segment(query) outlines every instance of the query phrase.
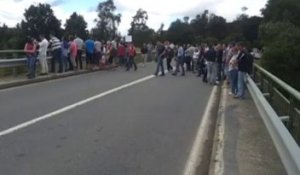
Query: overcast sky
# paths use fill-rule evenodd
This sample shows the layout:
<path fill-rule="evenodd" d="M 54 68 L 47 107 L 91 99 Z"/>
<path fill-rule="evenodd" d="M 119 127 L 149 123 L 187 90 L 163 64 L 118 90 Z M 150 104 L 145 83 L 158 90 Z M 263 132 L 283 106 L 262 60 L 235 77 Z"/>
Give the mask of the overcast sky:
<path fill-rule="evenodd" d="M 121 22 L 119 29 L 122 34 L 126 34 L 132 20 L 132 17 L 140 7 L 148 12 L 149 19 L 147 25 L 156 30 L 158 29 L 161 23 L 165 23 L 165 30 L 169 26 L 170 22 L 178 18 L 182 18 L 184 16 L 190 16 L 191 19 L 197 14 L 201 13 L 206 9 L 218 15 L 225 17 L 228 21 L 232 21 L 242 12 L 241 8 L 245 5 L 248 9 L 245 13 L 251 16 L 256 15 L 260 15 L 260 9 L 264 8 L 267 0 L 114 0 L 114 2 L 117 7 L 117 12 L 122 14 Z M 95 26 L 94 20 L 97 16 L 96 9 L 99 2 L 104 0 L 0 0 L 0 21 L 1 25 L 4 23 L 9 26 L 14 26 L 23 19 L 24 10 L 33 4 L 44 3 L 50 3 L 57 18 L 61 20 L 63 25 L 66 20 L 74 11 L 84 16 L 84 17 L 88 24 L 89 29 Z"/>

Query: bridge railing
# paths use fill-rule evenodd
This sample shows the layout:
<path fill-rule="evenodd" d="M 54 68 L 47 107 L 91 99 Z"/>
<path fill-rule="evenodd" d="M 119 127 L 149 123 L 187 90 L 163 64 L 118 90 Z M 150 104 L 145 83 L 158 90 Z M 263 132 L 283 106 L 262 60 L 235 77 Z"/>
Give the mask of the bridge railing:
<path fill-rule="evenodd" d="M 288 174 L 300 174 L 300 150 L 299 146 L 300 140 L 300 94 L 297 90 L 293 88 L 283 81 L 258 65 L 254 63 L 253 79 L 249 76 L 246 81 L 248 81 L 247 86 L 260 113 L 271 137 Z"/>
<path fill-rule="evenodd" d="M 25 50 L 0 50 L 0 70 L 4 68 L 7 68 L 11 69 L 12 75 L 17 75 L 18 73 L 17 68 L 20 67 L 24 67 L 26 64 L 26 55 L 24 51 Z M 148 61 L 153 61 L 156 54 L 156 53 L 153 49 L 152 52 L 149 52 L 148 57 Z M 140 62 L 142 61 L 141 54 L 138 50 L 138 56 L 137 61 Z M 49 49 L 48 54 L 48 63 L 50 59 L 51 61 L 51 53 Z M 85 56 L 83 53 L 83 57 L 85 57 Z"/>

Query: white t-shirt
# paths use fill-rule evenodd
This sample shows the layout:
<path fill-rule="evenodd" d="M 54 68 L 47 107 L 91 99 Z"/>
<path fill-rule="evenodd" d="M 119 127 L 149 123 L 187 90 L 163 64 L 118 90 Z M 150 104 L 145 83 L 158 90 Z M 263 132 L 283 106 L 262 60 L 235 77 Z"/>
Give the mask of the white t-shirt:
<path fill-rule="evenodd" d="M 79 50 L 83 50 L 84 43 L 82 39 L 78 37 L 74 40 L 77 46 L 78 51 Z"/>
<path fill-rule="evenodd" d="M 47 55 L 47 51 L 49 44 L 48 40 L 47 39 L 43 39 L 39 44 L 39 56 L 46 56 Z"/>
<path fill-rule="evenodd" d="M 233 70 L 237 70 L 238 69 L 237 60 L 238 54 L 236 54 L 232 56 L 229 62 L 229 71 Z"/>
<path fill-rule="evenodd" d="M 193 60 L 197 60 L 199 58 L 200 52 L 201 51 L 197 51 L 196 53 L 196 50 L 193 54 Z"/>

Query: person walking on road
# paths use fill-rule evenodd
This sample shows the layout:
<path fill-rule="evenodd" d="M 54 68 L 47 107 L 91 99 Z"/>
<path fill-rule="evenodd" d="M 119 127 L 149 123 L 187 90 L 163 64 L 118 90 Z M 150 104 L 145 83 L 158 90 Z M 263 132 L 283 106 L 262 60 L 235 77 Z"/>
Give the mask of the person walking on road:
<path fill-rule="evenodd" d="M 75 42 L 77 46 L 77 52 L 76 61 L 76 65 L 80 65 L 78 67 L 78 69 L 83 69 L 82 56 L 84 46 L 84 42 L 81 38 L 77 36 L 74 41 L 75 41 Z"/>
<path fill-rule="evenodd" d="M 185 60 L 184 62 L 184 50 L 182 46 L 179 46 L 177 53 L 176 69 L 175 70 L 173 74 L 172 75 L 176 76 L 179 71 L 179 68 L 181 68 L 181 70 L 182 74 L 180 75 L 184 76 L 185 75 L 184 64 Z"/>
<path fill-rule="evenodd" d="M 33 38 L 29 37 L 27 37 L 27 41 L 24 48 L 25 54 L 26 52 L 27 61 L 28 75 L 27 75 L 29 79 L 31 79 L 35 78 L 36 70 L 36 47 L 37 47 L 35 42 L 34 42 Z"/>
<path fill-rule="evenodd" d="M 59 65 L 59 69 L 58 72 L 61 73 L 63 72 L 63 63 L 61 55 L 61 43 L 59 39 L 52 34 L 50 34 L 50 44 L 52 52 L 51 67 L 51 72 L 55 73 L 56 71 L 56 63 L 57 61 Z"/>
<path fill-rule="evenodd" d="M 164 70 L 163 59 L 165 55 L 166 51 L 165 52 L 165 47 L 161 42 L 157 42 L 157 66 L 156 71 L 154 75 L 157 76 L 158 76 L 159 71 L 161 68 L 161 76 L 164 76 L 165 74 Z"/>
<path fill-rule="evenodd" d="M 41 42 L 39 42 L 39 53 L 37 58 L 38 58 L 41 68 L 41 74 L 39 75 L 46 75 L 48 74 L 48 70 L 47 55 L 47 51 L 49 44 L 48 40 L 47 40 L 43 34 L 41 34 L 40 37 Z"/>

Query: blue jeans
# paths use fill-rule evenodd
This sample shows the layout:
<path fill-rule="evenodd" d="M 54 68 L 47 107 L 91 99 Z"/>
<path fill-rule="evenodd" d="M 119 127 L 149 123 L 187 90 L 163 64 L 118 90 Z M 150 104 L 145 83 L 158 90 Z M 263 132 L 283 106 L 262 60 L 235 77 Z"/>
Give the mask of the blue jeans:
<path fill-rule="evenodd" d="M 237 93 L 238 97 L 243 98 L 244 98 L 245 92 L 245 84 L 246 72 L 244 72 L 238 71 L 238 95 Z"/>
<path fill-rule="evenodd" d="M 161 68 L 162 75 L 164 75 L 164 68 L 163 61 L 163 57 L 159 56 L 157 58 L 157 68 L 155 74 L 156 75 L 158 75 L 159 71 L 159 68 Z"/>
<path fill-rule="evenodd" d="M 35 77 L 36 67 L 36 57 L 34 56 L 27 56 L 28 74 L 29 72 L 28 76 L 29 78 L 33 78 Z"/>
<path fill-rule="evenodd" d="M 238 70 L 234 69 L 232 70 L 230 70 L 229 75 L 230 75 L 231 85 L 231 90 L 232 94 L 236 95 L 238 90 Z"/>
<path fill-rule="evenodd" d="M 182 56 L 180 57 L 178 57 L 178 59 L 176 63 L 176 69 L 174 73 L 174 75 L 178 75 L 176 74 L 179 72 L 179 68 L 181 68 L 182 74 L 183 75 L 185 75 L 184 64 L 184 57 Z"/>

